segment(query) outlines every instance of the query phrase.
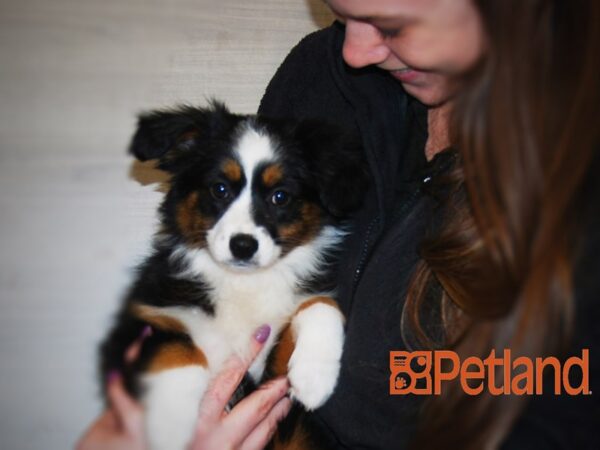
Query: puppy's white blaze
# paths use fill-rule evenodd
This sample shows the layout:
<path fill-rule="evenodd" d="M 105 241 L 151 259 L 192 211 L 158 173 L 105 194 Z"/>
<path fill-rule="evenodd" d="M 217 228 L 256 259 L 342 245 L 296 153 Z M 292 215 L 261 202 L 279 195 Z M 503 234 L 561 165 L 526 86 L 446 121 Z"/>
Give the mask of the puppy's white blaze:
<path fill-rule="evenodd" d="M 251 182 L 254 169 L 263 162 L 274 161 L 276 157 L 274 145 L 270 136 L 261 133 L 250 126 L 246 126 L 241 135 L 234 149 L 237 155 L 249 184 Z"/>
<path fill-rule="evenodd" d="M 181 450 L 186 449 L 190 441 L 197 420 L 200 401 L 207 387 L 209 378 L 208 371 L 198 366 L 188 366 L 145 375 L 142 380 L 147 392 L 142 400 L 146 410 L 145 425 L 150 447 L 153 450 Z"/>
<path fill-rule="evenodd" d="M 340 367 L 344 338 L 344 320 L 340 311 L 333 306 L 323 303 L 317 303 L 297 313 L 292 322 L 292 331 L 296 339 L 296 345 L 288 365 L 290 383 L 292 396 L 296 398 L 309 410 L 318 408 L 330 397 L 337 383 Z"/>
<path fill-rule="evenodd" d="M 255 169 L 262 163 L 275 160 L 275 155 L 271 139 L 248 126 L 245 126 L 234 150 L 245 175 L 247 182 L 239 196 L 229 207 L 227 211 L 207 234 L 207 239 L 209 250 L 217 262 L 227 265 L 232 263 L 234 258 L 231 252 L 229 244 L 232 237 L 237 234 L 247 234 L 253 236 L 258 241 L 258 250 L 249 262 L 262 267 L 270 266 L 281 255 L 281 248 L 277 246 L 271 237 L 265 229 L 256 225 L 252 217 L 252 180 Z"/>

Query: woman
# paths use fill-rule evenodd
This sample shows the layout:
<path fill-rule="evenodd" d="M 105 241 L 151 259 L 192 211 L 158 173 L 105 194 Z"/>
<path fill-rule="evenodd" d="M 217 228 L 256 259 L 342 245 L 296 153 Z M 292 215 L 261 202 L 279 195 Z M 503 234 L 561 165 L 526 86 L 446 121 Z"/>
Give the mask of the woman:
<path fill-rule="evenodd" d="M 457 381 L 448 383 L 440 396 L 388 396 L 389 351 L 450 348 L 461 357 L 485 357 L 493 350 L 511 349 L 513 356 L 539 357 L 580 355 L 583 348 L 590 349 L 589 379 L 592 392 L 600 376 L 595 350 L 600 342 L 596 320 L 600 318 L 600 237 L 598 231 L 598 183 L 592 177 L 599 167 L 598 149 L 600 22 L 600 5 L 594 1 L 512 0 L 328 0 L 328 4 L 341 22 L 308 37 L 290 53 L 267 89 L 259 112 L 269 115 L 323 118 L 355 131 L 363 141 L 373 180 L 365 205 L 355 218 L 354 233 L 347 239 L 339 283 L 339 302 L 347 318 L 347 338 L 338 388 L 328 403 L 316 413 L 313 421 L 334 448 L 364 448 L 598 448 L 598 395 L 556 396 L 546 384 L 542 396 L 467 395 Z M 192 448 L 261 448 L 277 420 L 285 415 L 290 405 L 283 397 L 284 380 L 264 388 L 226 416 L 221 413 L 224 402 L 246 365 L 233 361 L 229 373 L 218 379 L 200 412 L 214 428 L 201 424 Z M 114 402 L 110 419 L 125 426 L 108 429 L 100 422 L 82 442 L 81 448 L 108 448 L 126 438 L 142 446 L 139 408 L 123 395 L 117 380 L 109 384 Z"/>

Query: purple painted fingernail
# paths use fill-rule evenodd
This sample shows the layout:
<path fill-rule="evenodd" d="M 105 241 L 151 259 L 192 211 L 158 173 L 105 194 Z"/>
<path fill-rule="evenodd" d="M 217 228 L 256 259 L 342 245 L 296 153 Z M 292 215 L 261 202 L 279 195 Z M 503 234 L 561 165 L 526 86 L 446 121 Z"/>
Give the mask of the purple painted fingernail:
<path fill-rule="evenodd" d="M 144 339 L 152 335 L 152 329 L 150 325 L 146 325 L 143 329 L 141 334 L 141 338 Z"/>
<path fill-rule="evenodd" d="M 120 377 L 120 373 L 119 370 L 115 369 L 113 369 L 109 371 L 106 378 L 109 384 L 116 380 L 116 379 Z"/>
<path fill-rule="evenodd" d="M 265 324 L 260 327 L 255 331 L 254 336 L 255 340 L 259 342 L 260 343 L 265 343 L 269 336 L 271 331 L 271 327 L 270 326 Z"/>

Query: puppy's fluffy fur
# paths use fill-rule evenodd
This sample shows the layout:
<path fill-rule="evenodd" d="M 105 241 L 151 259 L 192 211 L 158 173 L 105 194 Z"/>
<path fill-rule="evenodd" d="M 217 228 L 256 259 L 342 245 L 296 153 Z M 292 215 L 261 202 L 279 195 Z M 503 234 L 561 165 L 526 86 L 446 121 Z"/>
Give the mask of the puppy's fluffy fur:
<path fill-rule="evenodd" d="M 361 203 L 366 181 L 359 148 L 330 126 L 314 122 L 295 122 L 231 114 L 222 104 L 214 103 L 208 108 L 184 107 L 141 115 L 130 151 L 140 160 L 158 159 L 158 167 L 171 174 L 170 187 L 159 210 L 161 225 L 154 241 L 153 252 L 142 265 L 113 328 L 101 347 L 101 373 L 116 369 L 122 371 L 128 390 L 145 405 L 149 443 L 153 449 L 184 449 L 190 438 L 200 401 L 210 379 L 219 372 L 224 360 L 234 353 L 246 358 L 252 333 L 264 323 L 273 328 L 266 345 L 251 366 L 247 378 L 256 384 L 273 375 L 287 374 L 291 385 L 291 395 L 309 411 L 325 403 L 336 385 L 343 343 L 343 317 L 332 298 L 331 260 L 343 237 L 342 220 Z M 153 333 L 144 341 L 139 358 L 130 366 L 123 359 L 127 348 L 138 338 L 146 325 L 152 325 Z"/>

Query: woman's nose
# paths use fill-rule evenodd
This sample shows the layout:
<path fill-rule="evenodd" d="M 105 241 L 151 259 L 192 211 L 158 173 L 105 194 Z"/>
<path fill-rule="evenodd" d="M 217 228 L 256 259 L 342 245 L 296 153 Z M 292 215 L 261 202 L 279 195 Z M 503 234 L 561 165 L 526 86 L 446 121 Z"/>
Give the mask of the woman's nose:
<path fill-rule="evenodd" d="M 367 23 L 347 19 L 346 24 L 345 36 L 343 48 L 343 57 L 346 63 L 351 67 L 358 68 L 370 65 L 382 63 L 388 58 L 390 51 L 379 32 L 374 26 Z"/>

